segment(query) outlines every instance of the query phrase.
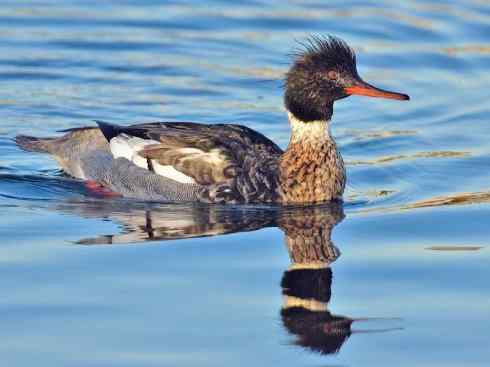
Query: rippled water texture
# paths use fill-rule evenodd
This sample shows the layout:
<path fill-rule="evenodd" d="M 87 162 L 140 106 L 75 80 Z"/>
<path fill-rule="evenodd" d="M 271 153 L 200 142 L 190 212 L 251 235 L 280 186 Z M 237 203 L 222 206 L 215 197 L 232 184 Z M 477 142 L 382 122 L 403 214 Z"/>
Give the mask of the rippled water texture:
<path fill-rule="evenodd" d="M 490 359 L 489 237 L 490 193 L 489 103 L 490 67 L 490 5 L 485 1 L 293 1 L 289 2 L 163 1 L 31 1 L 3 0 L 0 9 L 0 289 L 0 358 L 5 366 L 445 366 L 487 366 Z M 288 66 L 295 43 L 309 35 L 329 33 L 345 38 L 357 50 L 359 73 L 374 85 L 410 94 L 410 103 L 353 97 L 335 103 L 333 130 L 347 165 L 348 181 L 345 205 L 312 208 L 222 207 L 141 203 L 89 196 L 82 185 L 64 176 L 50 157 L 20 151 L 11 140 L 16 134 L 51 135 L 56 130 L 93 124 L 93 118 L 123 123 L 163 120 L 241 123 L 258 130 L 285 147 L 290 134 L 282 104 L 281 79 Z"/>

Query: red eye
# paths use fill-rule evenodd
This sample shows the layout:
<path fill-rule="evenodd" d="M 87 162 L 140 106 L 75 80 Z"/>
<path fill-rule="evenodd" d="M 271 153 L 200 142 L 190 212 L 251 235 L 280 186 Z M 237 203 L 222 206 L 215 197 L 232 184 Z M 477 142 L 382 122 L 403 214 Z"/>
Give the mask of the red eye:
<path fill-rule="evenodd" d="M 334 70 L 331 70 L 327 72 L 327 77 L 331 80 L 337 80 L 338 78 L 338 72 Z"/>

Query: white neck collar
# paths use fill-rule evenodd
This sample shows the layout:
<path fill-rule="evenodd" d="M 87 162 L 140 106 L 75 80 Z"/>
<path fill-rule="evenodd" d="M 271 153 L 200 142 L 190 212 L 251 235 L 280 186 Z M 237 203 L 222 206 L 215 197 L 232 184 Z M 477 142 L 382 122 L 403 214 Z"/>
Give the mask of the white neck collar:
<path fill-rule="evenodd" d="M 302 141 L 307 141 L 312 140 L 316 141 L 321 140 L 332 140 L 330 129 L 330 120 L 318 120 L 305 122 L 297 118 L 288 110 L 288 117 L 291 128 L 291 142 Z"/>

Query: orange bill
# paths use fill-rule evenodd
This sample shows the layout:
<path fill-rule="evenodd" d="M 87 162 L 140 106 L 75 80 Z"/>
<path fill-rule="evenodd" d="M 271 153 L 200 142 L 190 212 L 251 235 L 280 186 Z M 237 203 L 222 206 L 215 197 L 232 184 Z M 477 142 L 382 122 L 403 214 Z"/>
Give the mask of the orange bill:
<path fill-rule="evenodd" d="M 345 92 L 350 95 L 360 95 L 374 97 L 391 99 L 402 100 L 408 100 L 411 98 L 405 94 L 388 91 L 375 87 L 369 84 L 362 81 L 357 81 L 354 85 L 344 88 Z"/>

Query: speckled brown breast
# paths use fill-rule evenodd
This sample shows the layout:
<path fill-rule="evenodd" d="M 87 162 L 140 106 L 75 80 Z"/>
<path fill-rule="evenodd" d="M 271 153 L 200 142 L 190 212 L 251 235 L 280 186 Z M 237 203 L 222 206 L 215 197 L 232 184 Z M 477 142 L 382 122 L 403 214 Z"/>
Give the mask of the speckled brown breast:
<path fill-rule="evenodd" d="M 293 203 L 317 203 L 341 198 L 345 187 L 345 171 L 342 159 L 333 140 L 323 139 L 310 139 L 306 140 L 291 141 L 287 150 L 281 157 L 279 166 L 280 172 L 280 182 L 282 194 L 282 203 L 286 204 Z"/>

